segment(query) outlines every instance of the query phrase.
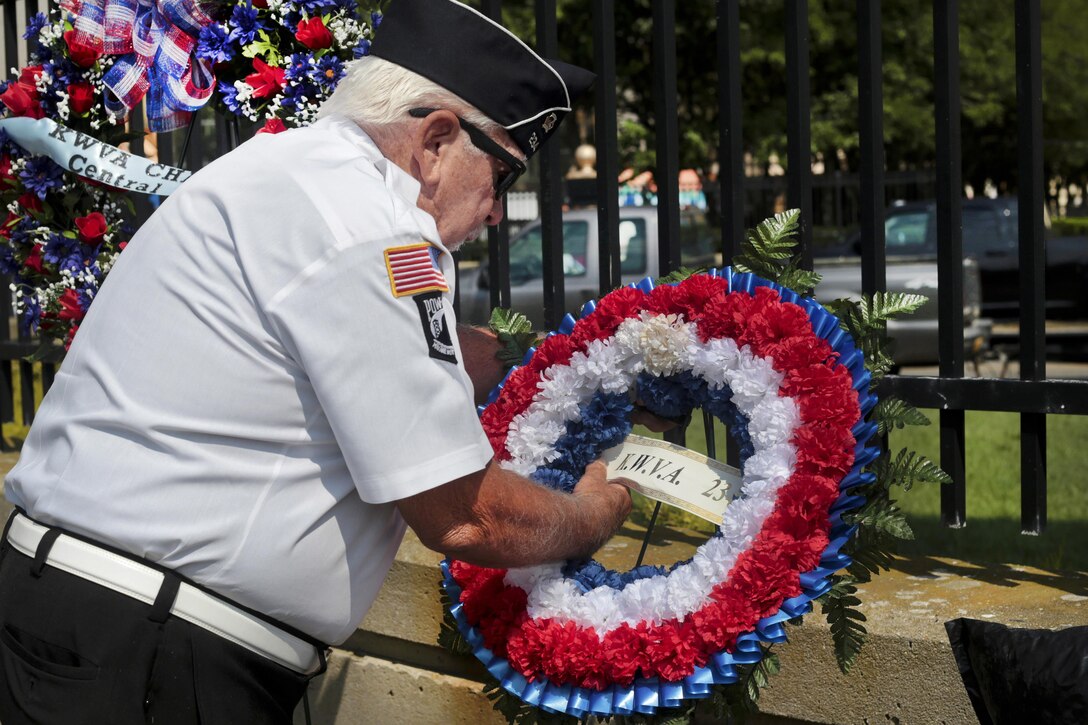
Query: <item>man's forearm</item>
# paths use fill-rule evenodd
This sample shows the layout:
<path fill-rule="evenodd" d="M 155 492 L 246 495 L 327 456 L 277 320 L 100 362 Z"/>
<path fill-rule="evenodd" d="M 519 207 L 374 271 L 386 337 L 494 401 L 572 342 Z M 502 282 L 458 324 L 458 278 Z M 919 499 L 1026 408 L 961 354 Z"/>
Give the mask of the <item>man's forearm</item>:
<path fill-rule="evenodd" d="M 603 466 L 588 473 L 573 494 L 559 493 L 533 483 L 492 463 L 483 471 L 400 502 L 401 512 L 426 546 L 459 559 L 480 565 L 506 568 L 589 557 L 616 531 L 630 509 L 629 493 L 622 486 L 605 482 Z"/>

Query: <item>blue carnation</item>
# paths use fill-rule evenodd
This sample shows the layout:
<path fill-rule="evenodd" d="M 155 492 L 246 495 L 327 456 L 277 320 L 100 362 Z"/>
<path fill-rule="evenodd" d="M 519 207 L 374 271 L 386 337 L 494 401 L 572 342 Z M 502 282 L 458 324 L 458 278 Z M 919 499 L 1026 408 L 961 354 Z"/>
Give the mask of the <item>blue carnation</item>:
<path fill-rule="evenodd" d="M 235 56 L 236 52 L 225 28 L 217 23 L 213 23 L 201 29 L 196 49 L 197 57 L 215 63 L 220 63 L 232 60 Z"/>
<path fill-rule="evenodd" d="M 530 475 L 530 478 L 538 483 L 553 489 L 568 492 L 574 488 L 577 480 L 569 471 L 561 470 L 545 467 L 540 467 Z"/>
<path fill-rule="evenodd" d="M 49 192 L 60 188 L 63 183 L 63 169 L 49 158 L 42 156 L 36 156 L 30 158 L 19 173 L 20 178 L 27 189 L 35 193 L 40 199 L 44 200 Z"/>

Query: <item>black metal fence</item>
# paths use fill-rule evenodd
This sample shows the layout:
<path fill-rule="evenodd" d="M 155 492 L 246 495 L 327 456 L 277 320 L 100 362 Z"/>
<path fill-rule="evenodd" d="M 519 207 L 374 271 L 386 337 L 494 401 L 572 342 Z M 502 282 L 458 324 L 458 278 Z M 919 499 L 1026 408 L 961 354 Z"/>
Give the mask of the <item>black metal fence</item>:
<path fill-rule="evenodd" d="M 1016 53 L 1019 132 L 1019 262 L 1023 286 L 1020 311 L 1020 380 L 966 378 L 963 340 L 961 207 L 962 179 L 960 100 L 959 45 L 959 0 L 933 0 L 933 22 L 937 152 L 933 163 L 938 214 L 940 353 L 939 377 L 887 377 L 880 390 L 940 412 L 940 463 L 954 481 L 942 489 L 942 520 L 955 528 L 966 523 L 965 411 L 1005 411 L 1020 414 L 1022 530 L 1038 534 L 1046 526 L 1046 415 L 1053 414 L 1088 415 L 1088 382 L 1047 380 L 1045 355 L 1041 41 L 1040 0 L 1016 0 Z M 863 289 L 870 293 L 885 289 L 884 211 L 889 180 L 884 164 L 881 0 L 856 0 L 860 159 L 860 184 L 856 201 L 863 243 L 861 261 Z M 594 106 L 602 292 L 620 284 L 618 178 L 620 169 L 617 120 L 616 0 L 583 0 L 591 4 L 593 63 L 597 76 Z M 744 163 L 739 0 L 716 0 L 716 43 L 721 211 L 721 251 L 726 264 L 737 252 L 744 230 L 747 193 L 754 182 L 745 177 Z M 678 182 L 680 141 L 677 123 L 677 77 L 688 70 L 676 66 L 676 0 L 651 0 L 653 86 L 656 139 L 660 257 L 664 272 L 679 266 L 680 212 Z M 788 141 L 787 206 L 801 209 L 800 251 L 811 266 L 814 180 L 810 160 L 811 134 L 808 0 L 778 0 L 783 3 L 787 81 L 786 127 Z M 563 181 L 559 146 L 550 143 L 536 162 L 540 177 L 544 264 L 544 321 L 555 328 L 563 309 L 562 222 Z M 32 366 L 21 358 L 33 349 L 33 341 L 12 338 L 8 326 L 0 326 L 0 371 L 0 419 L 13 421 L 13 371 L 18 369 L 22 394 L 22 420 L 29 423 L 33 416 Z M 184 159 L 192 169 L 238 140 L 237 127 L 204 116 Z M 506 222 L 488 233 L 492 305 L 510 304 Z M 557 0 L 533 0 L 536 38 L 528 38 L 546 58 L 564 56 L 558 37 Z M 37 0 L 2 0 L 5 67 L 18 66 L 17 5 L 28 16 L 37 9 Z M 486 15 L 501 20 L 502 0 L 480 0 L 474 4 Z M 159 147 L 161 161 L 175 162 L 176 139 Z M 42 384 L 48 389 L 56 360 L 41 365 Z M 528 0 L 506 4 L 523 8 Z M 754 210 L 759 218 L 773 210 Z"/>

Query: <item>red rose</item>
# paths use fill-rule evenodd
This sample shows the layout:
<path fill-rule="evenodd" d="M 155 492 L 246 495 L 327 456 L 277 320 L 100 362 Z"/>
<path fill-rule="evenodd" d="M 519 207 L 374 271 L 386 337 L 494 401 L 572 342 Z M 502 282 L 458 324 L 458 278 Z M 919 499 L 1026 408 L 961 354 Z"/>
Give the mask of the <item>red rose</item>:
<path fill-rule="evenodd" d="M 259 58 L 253 58 L 253 67 L 257 72 L 246 77 L 244 81 L 254 89 L 253 98 L 262 98 L 274 95 L 282 89 L 285 82 L 285 72 L 282 68 L 270 66 Z"/>
<path fill-rule="evenodd" d="M 40 274 L 43 272 L 42 259 L 42 250 L 38 245 L 34 245 L 32 250 L 24 262 L 24 265 Z"/>
<path fill-rule="evenodd" d="M 83 243 L 90 245 L 95 245 L 101 242 L 108 228 L 104 215 L 100 212 L 95 211 L 83 217 L 77 217 L 74 221 L 79 231 L 80 238 Z"/>
<path fill-rule="evenodd" d="M 268 119 L 263 127 L 256 132 L 261 133 L 277 134 L 288 130 L 281 119 L 277 117 L 273 117 Z"/>
<path fill-rule="evenodd" d="M 84 114 L 91 109 L 94 104 L 94 88 L 92 84 L 85 81 L 67 85 L 70 109 L 75 113 L 79 115 Z"/>
<path fill-rule="evenodd" d="M 33 99 L 38 100 L 39 96 L 36 85 L 38 79 L 42 73 L 42 66 L 37 65 L 35 66 L 28 66 L 22 69 L 18 81 Z"/>
<path fill-rule="evenodd" d="M 31 192 L 28 192 L 18 197 L 17 202 L 22 208 L 29 212 L 42 212 L 44 208 L 42 201 L 37 195 Z"/>
<path fill-rule="evenodd" d="M 69 350 L 74 340 L 74 337 L 79 328 L 79 324 L 77 323 L 71 325 L 65 339 L 64 344 L 65 351 Z"/>
<path fill-rule="evenodd" d="M 10 111 L 12 116 L 39 119 L 44 117 L 44 112 L 39 103 L 28 91 L 25 85 L 17 81 L 8 85 L 7 89 L 0 96 L 0 100 Z"/>
<path fill-rule="evenodd" d="M 11 160 L 9 155 L 5 154 L 0 155 L 0 181 L 5 181 L 12 180 L 14 177 L 11 172 Z"/>
<path fill-rule="evenodd" d="M 58 316 L 61 319 L 78 321 L 82 320 L 86 313 L 82 306 L 78 292 L 73 289 L 67 289 L 61 296 L 58 301 L 61 307 Z"/>
<path fill-rule="evenodd" d="M 252 7 L 263 8 L 268 8 L 267 0 L 252 0 Z"/>
<path fill-rule="evenodd" d="M 10 239 L 11 230 L 16 223 L 23 217 L 9 211 L 6 219 L 0 227 L 0 236 L 6 239 Z"/>
<path fill-rule="evenodd" d="M 101 52 L 93 47 L 85 44 L 77 39 L 75 30 L 68 30 L 63 34 L 63 38 L 68 46 L 71 60 L 78 66 L 84 68 L 89 68 L 93 66 L 101 55 Z"/>
<path fill-rule="evenodd" d="M 333 36 L 326 27 L 320 17 L 313 17 L 299 22 L 295 37 L 303 45 L 312 50 L 318 50 L 328 48 L 333 44 Z"/>

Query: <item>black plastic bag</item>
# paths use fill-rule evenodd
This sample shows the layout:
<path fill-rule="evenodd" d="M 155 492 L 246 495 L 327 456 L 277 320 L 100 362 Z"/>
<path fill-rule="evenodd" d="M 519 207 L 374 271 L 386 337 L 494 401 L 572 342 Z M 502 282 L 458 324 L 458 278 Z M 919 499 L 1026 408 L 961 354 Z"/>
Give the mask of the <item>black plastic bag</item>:
<path fill-rule="evenodd" d="M 945 626 L 967 692 L 981 725 L 995 725 L 1033 723 L 1052 725 L 1085 725 L 1088 721 L 1088 626 L 1073 627 L 1058 631 L 1010 628 L 1002 624 L 962 618 L 946 622 Z"/>

